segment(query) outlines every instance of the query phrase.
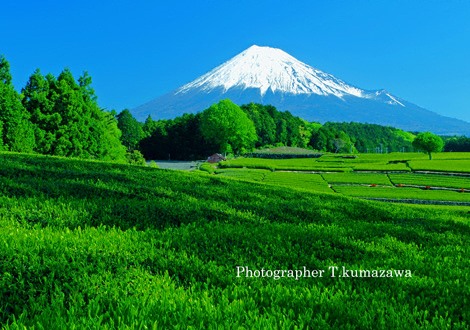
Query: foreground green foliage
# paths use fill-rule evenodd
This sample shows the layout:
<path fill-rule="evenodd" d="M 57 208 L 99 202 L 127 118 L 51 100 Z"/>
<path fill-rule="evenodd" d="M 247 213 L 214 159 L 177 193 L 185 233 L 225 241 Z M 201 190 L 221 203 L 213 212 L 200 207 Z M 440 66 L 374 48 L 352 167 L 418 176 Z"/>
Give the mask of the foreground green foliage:
<path fill-rule="evenodd" d="M 464 283 L 469 270 L 470 236 L 468 208 L 448 209 L 388 205 L 326 194 L 316 194 L 210 176 L 123 165 L 6 153 L 0 155 L 0 324 L 7 329 L 33 327 L 38 329 L 109 328 L 361 328 L 388 329 L 393 328 L 466 329 L 469 325 L 470 288 Z M 410 269 L 413 277 L 373 278 L 343 278 L 326 276 L 315 278 L 274 278 L 237 277 L 236 266 L 245 266 L 251 269 L 326 269 L 332 265 L 351 269 Z"/>

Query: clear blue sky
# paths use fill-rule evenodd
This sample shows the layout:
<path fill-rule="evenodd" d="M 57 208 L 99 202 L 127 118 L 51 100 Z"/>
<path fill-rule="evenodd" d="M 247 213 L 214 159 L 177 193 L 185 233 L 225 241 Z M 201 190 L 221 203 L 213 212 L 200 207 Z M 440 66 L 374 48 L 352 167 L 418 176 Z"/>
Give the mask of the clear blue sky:
<path fill-rule="evenodd" d="M 0 51 L 11 64 L 15 87 L 20 90 L 37 67 L 44 73 L 59 74 L 63 68 L 69 67 L 77 78 L 85 70 L 91 75 L 100 106 L 119 111 L 137 106 L 174 89 L 198 77 L 254 44 L 280 48 L 308 64 L 364 89 L 386 89 L 395 95 L 438 113 L 470 121 L 470 0 L 378 0 L 268 1 L 264 0 L 170 1 L 142 1 L 104 0 L 62 1 L 35 0 L 15 1 L 5 0 L 0 7 Z"/>

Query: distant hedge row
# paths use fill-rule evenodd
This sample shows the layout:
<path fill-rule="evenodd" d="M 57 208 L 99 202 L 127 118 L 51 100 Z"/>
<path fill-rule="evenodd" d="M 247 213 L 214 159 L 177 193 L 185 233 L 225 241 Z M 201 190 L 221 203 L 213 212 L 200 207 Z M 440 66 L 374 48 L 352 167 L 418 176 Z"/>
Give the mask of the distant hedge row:
<path fill-rule="evenodd" d="M 322 156 L 322 154 L 321 153 L 313 154 L 289 154 L 283 153 L 279 154 L 261 153 L 249 153 L 244 155 L 246 156 L 245 157 L 251 158 L 255 158 L 276 159 L 281 159 L 302 158 L 318 158 Z"/>

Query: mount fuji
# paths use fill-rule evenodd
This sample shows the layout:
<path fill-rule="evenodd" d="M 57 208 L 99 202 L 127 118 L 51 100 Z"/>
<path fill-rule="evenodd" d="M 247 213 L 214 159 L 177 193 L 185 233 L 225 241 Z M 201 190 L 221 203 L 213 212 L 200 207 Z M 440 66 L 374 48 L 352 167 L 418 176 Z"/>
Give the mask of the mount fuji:
<path fill-rule="evenodd" d="M 240 105 L 252 102 L 272 105 L 282 111 L 288 110 L 293 114 L 309 121 L 363 122 L 391 126 L 410 131 L 431 131 L 437 134 L 450 135 L 470 135 L 470 123 L 460 120 L 443 116 L 420 107 L 391 94 L 385 90 L 365 90 L 352 86 L 328 73 L 323 72 L 296 59 L 280 49 L 254 45 L 202 76 L 176 90 L 131 110 L 137 119 L 143 121 L 149 114 L 154 119 L 170 119 L 185 113 L 194 113 L 204 110 L 214 103 L 227 98 Z"/>

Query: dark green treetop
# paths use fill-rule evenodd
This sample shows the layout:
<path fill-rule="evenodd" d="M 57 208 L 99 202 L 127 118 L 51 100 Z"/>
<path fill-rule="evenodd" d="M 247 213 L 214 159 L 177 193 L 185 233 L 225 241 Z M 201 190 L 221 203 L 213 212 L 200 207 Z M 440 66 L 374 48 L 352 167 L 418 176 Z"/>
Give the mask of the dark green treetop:
<path fill-rule="evenodd" d="M 33 128 L 29 120 L 29 116 L 22 104 L 20 96 L 13 87 L 9 62 L 2 56 L 0 56 L 0 133 L 0 148 L 6 150 L 20 152 L 32 152 L 35 144 Z"/>
<path fill-rule="evenodd" d="M 118 121 L 118 128 L 122 131 L 121 140 L 122 144 L 126 147 L 128 151 L 132 151 L 137 149 L 139 142 L 144 138 L 145 134 L 142 127 L 142 124 L 137 121 L 133 116 L 127 108 L 120 113 L 116 117 Z"/>

